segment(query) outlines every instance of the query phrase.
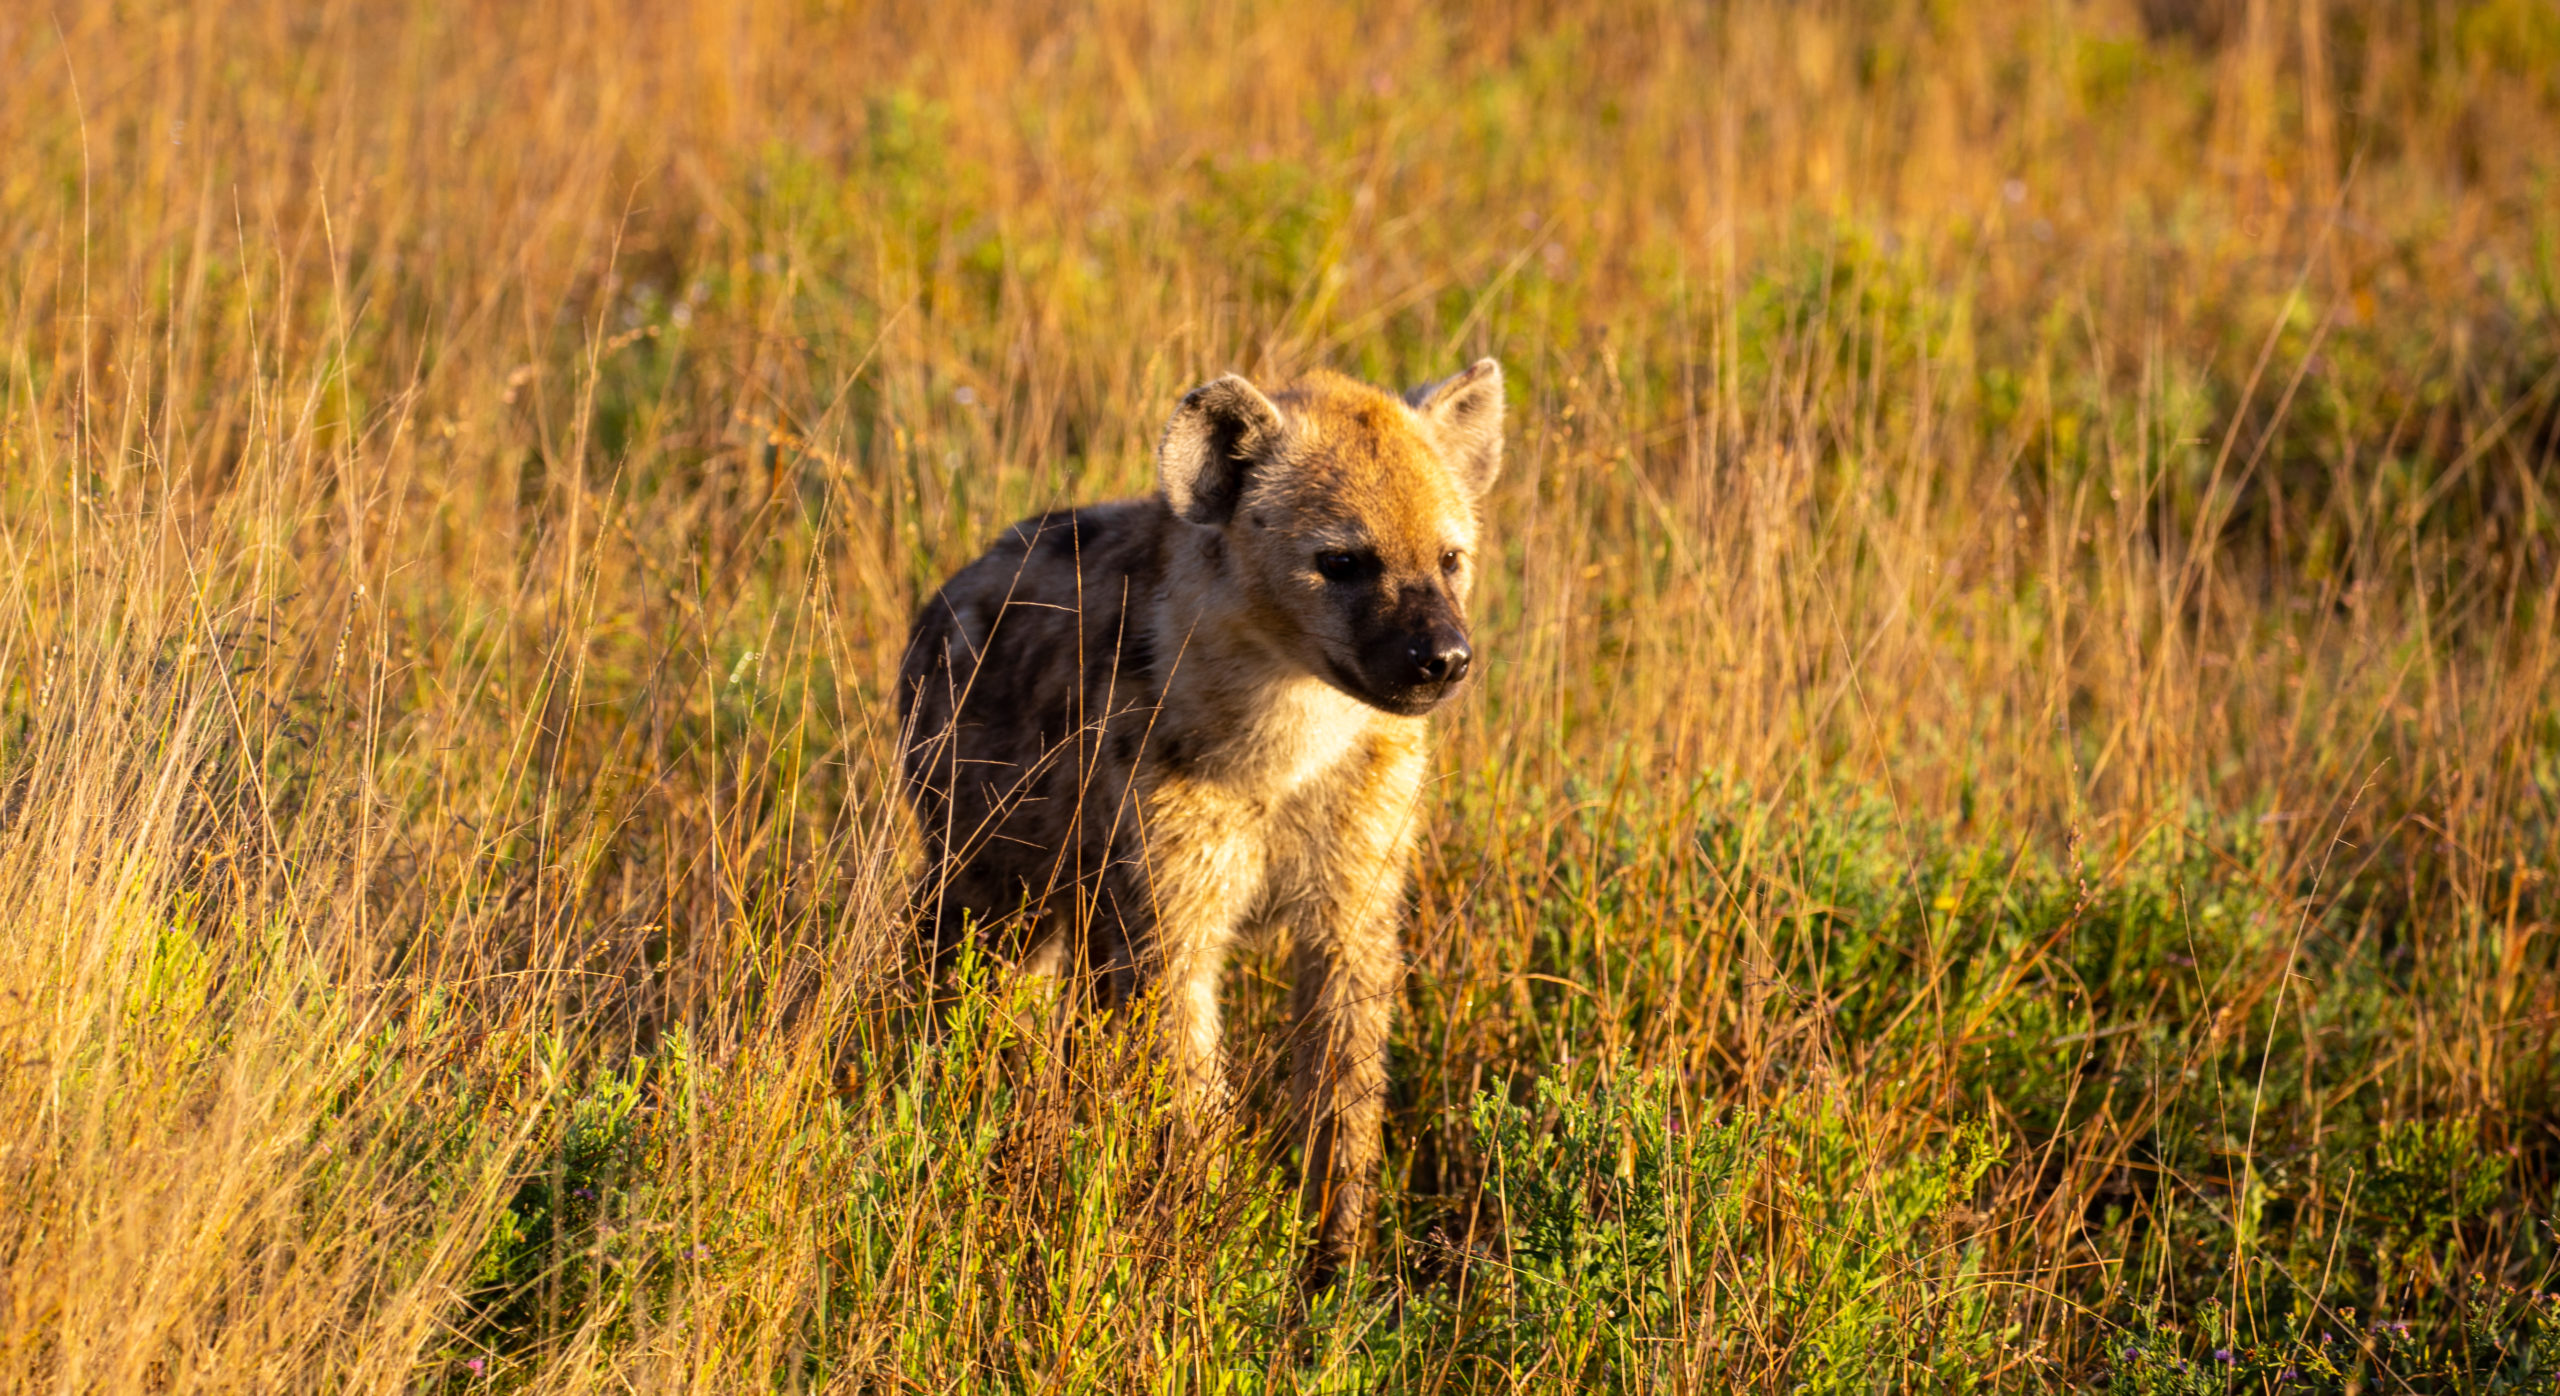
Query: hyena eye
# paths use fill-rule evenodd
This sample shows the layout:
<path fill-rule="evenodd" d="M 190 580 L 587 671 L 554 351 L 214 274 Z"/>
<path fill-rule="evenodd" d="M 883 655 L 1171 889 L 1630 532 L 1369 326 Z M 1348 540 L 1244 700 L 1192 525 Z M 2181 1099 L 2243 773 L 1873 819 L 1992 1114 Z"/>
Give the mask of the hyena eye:
<path fill-rule="evenodd" d="M 1455 573 L 1459 568 L 1461 560 L 1461 552 L 1456 549 L 1448 549 L 1443 551 L 1440 557 L 1440 567 L 1444 573 Z"/>
<path fill-rule="evenodd" d="M 1362 571 L 1362 559 L 1356 554 L 1345 551 L 1329 551 L 1316 554 L 1315 565 L 1320 576 L 1330 582 L 1349 582 L 1357 579 Z"/>

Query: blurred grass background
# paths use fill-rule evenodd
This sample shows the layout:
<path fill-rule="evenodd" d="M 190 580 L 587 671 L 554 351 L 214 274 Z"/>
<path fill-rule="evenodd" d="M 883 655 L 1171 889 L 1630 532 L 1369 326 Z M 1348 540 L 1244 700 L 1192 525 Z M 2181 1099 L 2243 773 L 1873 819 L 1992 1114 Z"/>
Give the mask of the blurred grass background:
<path fill-rule="evenodd" d="M 2549 1388 L 2560 1360 L 2553 872 L 2560 867 L 2560 13 L 2543 0 L 1740 0 L 1720 8 L 1582 3 L 438 4 L 100 3 L 0 14 L 0 854 L 0 1382 L 48 1390 L 2469 1390 Z M 1479 627 L 1485 681 L 1453 717 L 1413 916 L 1378 1247 L 1356 1281 L 1301 1302 L 1285 1160 L 1255 1147 L 1167 1154 L 1158 1084 L 1112 1032 L 1046 1075 L 1006 1075 L 999 985 L 943 1044 L 918 1045 L 897 918 L 913 850 L 892 790 L 887 682 L 914 601 L 1016 515 L 1149 486 L 1151 441 L 1179 392 L 1213 374 L 1332 366 L 1400 386 L 1485 353 L 1510 370 L 1513 428 Z M 1249 1100 L 1269 1104 L 1275 967 L 1244 964 L 1234 986 Z"/>

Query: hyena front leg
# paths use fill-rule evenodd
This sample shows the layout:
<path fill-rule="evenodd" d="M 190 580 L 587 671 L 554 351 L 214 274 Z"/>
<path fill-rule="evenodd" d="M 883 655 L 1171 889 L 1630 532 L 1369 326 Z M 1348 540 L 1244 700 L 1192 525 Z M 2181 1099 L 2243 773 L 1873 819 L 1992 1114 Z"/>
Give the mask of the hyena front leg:
<path fill-rule="evenodd" d="M 1173 1071 L 1183 1110 L 1195 1126 L 1206 1124 L 1228 1101 L 1218 997 L 1219 974 L 1239 927 L 1260 896 L 1265 872 L 1264 849 L 1251 834 L 1251 810 L 1226 806 L 1213 792 L 1192 788 L 1161 788 L 1146 802 L 1144 928 L 1131 935 L 1141 977 L 1140 992 L 1154 995 L 1159 1048 Z"/>
<path fill-rule="evenodd" d="M 1395 930 L 1402 888 L 1401 869 L 1374 867 L 1350 885 L 1336 887 L 1301 919 L 1292 943 L 1294 1050 L 1292 1085 L 1304 1147 L 1302 1198 L 1305 1211 L 1318 1225 L 1315 1277 L 1326 1278 L 1356 1255 L 1368 1220 L 1381 1146 L 1388 1039 L 1402 965 Z"/>

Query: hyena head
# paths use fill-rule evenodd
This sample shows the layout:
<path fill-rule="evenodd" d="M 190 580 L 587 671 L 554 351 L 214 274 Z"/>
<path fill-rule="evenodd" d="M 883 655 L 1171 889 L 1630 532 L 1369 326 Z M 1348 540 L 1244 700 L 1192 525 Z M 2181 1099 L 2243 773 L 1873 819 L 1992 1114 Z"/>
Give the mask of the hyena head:
<path fill-rule="evenodd" d="M 1458 690 L 1472 665 L 1465 610 L 1477 566 L 1478 502 L 1500 468 L 1503 398 L 1499 365 L 1487 358 L 1446 380 L 1416 388 L 1403 399 L 1329 373 L 1268 396 L 1242 377 L 1229 374 L 1188 394 L 1168 425 L 1158 455 L 1163 495 L 1242 612 L 1247 632 L 1265 648 L 1370 705 L 1403 716 L 1426 714 Z"/>

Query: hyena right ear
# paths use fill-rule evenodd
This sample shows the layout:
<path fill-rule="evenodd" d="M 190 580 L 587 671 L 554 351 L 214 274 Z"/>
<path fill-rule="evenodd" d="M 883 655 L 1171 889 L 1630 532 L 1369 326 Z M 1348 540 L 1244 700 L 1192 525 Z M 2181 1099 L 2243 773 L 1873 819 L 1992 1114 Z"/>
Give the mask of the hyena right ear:
<path fill-rule="evenodd" d="M 1415 388 L 1407 394 L 1406 402 L 1430 423 L 1445 455 L 1470 495 L 1481 498 L 1501 468 L 1504 394 L 1501 370 L 1495 359 L 1483 358 L 1452 377 Z"/>
<path fill-rule="evenodd" d="M 1162 493 L 1176 515 L 1196 523 L 1218 526 L 1229 522 L 1240 502 L 1251 464 L 1276 445 L 1286 428 L 1278 410 L 1254 385 L 1240 375 L 1228 374 L 1187 394 L 1168 423 L 1157 453 Z"/>

